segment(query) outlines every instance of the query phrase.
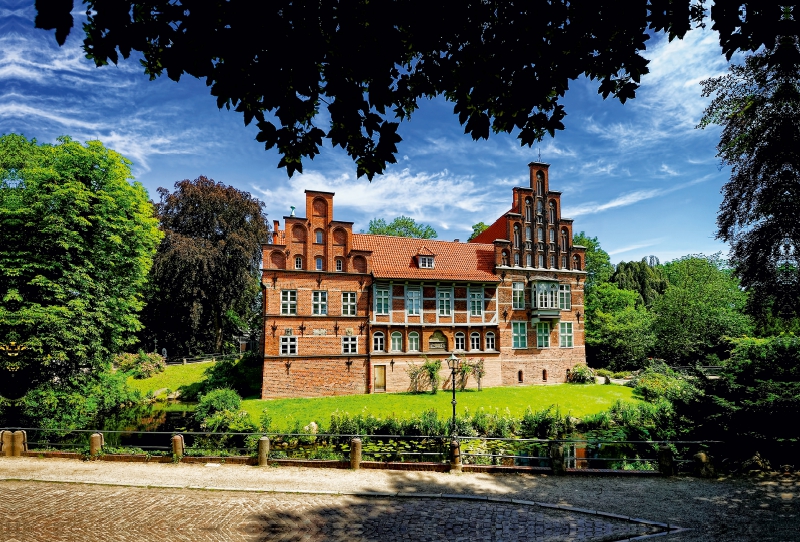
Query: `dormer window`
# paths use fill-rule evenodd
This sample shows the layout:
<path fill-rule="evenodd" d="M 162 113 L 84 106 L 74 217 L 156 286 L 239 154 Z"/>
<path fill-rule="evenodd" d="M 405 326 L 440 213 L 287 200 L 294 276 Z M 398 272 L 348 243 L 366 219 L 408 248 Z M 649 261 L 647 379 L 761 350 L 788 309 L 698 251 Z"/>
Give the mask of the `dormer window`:
<path fill-rule="evenodd" d="M 434 269 L 434 256 L 418 256 L 419 266 L 421 268 Z"/>

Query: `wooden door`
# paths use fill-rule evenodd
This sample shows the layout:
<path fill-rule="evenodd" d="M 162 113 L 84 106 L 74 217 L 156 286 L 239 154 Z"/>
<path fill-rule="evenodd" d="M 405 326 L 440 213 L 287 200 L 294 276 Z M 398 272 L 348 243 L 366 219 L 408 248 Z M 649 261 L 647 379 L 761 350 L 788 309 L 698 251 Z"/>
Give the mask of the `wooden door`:
<path fill-rule="evenodd" d="M 374 391 L 379 392 L 386 392 L 386 365 L 375 365 L 374 368 Z"/>

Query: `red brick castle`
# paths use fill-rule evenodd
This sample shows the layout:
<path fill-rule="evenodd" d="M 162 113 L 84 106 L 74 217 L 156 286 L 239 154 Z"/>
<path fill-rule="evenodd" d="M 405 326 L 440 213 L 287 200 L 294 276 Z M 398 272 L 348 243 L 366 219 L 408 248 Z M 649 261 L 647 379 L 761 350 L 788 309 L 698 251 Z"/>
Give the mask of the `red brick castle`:
<path fill-rule="evenodd" d="M 263 272 L 265 329 L 262 398 L 298 397 L 404 391 L 409 388 L 408 364 L 420 364 L 425 356 L 444 360 L 454 351 L 458 356 L 484 360 L 483 386 L 504 386 L 564 382 L 571 367 L 585 363 L 583 320 L 584 247 L 572 245 L 572 220 L 561 217 L 561 193 L 549 190 L 548 164 L 533 161 L 530 167 L 530 187 L 514 187 L 512 208 L 469 243 L 358 234 L 352 232 L 352 223 L 334 220 L 333 193 L 306 190 L 306 216 L 286 216 L 283 231 L 275 220 L 272 243 L 263 245 Z M 450 375 L 443 361 L 442 380 L 447 385 Z"/>

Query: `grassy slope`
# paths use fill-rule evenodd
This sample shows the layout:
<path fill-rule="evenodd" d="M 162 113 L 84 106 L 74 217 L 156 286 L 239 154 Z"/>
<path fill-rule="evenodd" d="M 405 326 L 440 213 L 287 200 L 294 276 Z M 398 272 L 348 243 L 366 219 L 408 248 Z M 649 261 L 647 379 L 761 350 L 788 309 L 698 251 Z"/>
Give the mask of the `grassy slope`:
<path fill-rule="evenodd" d="M 147 379 L 138 380 L 131 377 L 127 380 L 129 385 L 145 394 L 149 391 L 154 391 L 167 388 L 175 392 L 180 386 L 189 385 L 203 379 L 203 372 L 210 366 L 212 362 L 202 362 L 184 365 L 168 365 L 165 371 Z"/>
<path fill-rule="evenodd" d="M 252 399 L 243 401 L 243 408 L 249 412 L 253 420 L 258 420 L 261 411 L 266 407 L 278 429 L 285 429 L 293 425 L 295 419 L 305 424 L 312 421 L 328 423 L 331 413 L 338 410 L 356 414 L 365 410 L 381 418 L 392 414 L 404 419 L 415 413 L 434 408 L 438 411 L 440 416 L 446 418 L 452 415 L 451 392 L 440 391 L 437 395 L 397 393 L 300 399 L 285 399 L 265 401 Z M 504 411 L 507 407 L 513 416 L 521 416 L 528 406 L 535 410 L 542 410 L 553 404 L 558 405 L 562 413 L 569 412 L 578 417 L 606 409 L 618 399 L 636 401 L 631 388 L 614 385 L 578 385 L 562 384 L 557 385 L 496 388 L 487 388 L 480 392 L 475 391 L 457 392 L 457 410 L 461 415 L 467 407 L 472 413 L 481 408 Z"/>

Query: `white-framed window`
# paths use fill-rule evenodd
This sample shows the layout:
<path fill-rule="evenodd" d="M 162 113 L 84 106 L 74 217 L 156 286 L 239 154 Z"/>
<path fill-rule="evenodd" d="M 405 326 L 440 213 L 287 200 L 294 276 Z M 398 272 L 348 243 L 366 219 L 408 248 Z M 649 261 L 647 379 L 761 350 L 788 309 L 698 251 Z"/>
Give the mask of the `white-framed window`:
<path fill-rule="evenodd" d="M 549 220 L 552 224 L 556 222 L 556 207 L 555 202 L 551 201 L 549 204 L 550 216 Z"/>
<path fill-rule="evenodd" d="M 543 242 L 544 240 L 544 228 L 540 227 L 538 227 L 537 230 L 537 239 L 539 242 Z"/>
<path fill-rule="evenodd" d="M 549 231 L 549 238 L 551 243 L 554 243 L 555 241 L 555 230 L 554 228 L 550 228 Z"/>
<path fill-rule="evenodd" d="M 420 351 L 420 343 L 419 334 L 416 332 L 412 332 L 408 334 L 408 351 Z"/>
<path fill-rule="evenodd" d="M 563 256 L 562 257 L 562 266 L 561 264 L 562 269 L 567 269 L 568 267 L 568 259 L 566 255 L 565 255 Z"/>
<path fill-rule="evenodd" d="M 556 266 L 556 256 L 554 255 L 550 255 L 550 268 L 555 268 Z"/>
<path fill-rule="evenodd" d="M 450 316 L 452 311 L 452 292 L 449 290 L 438 290 L 438 314 L 441 316 Z"/>
<path fill-rule="evenodd" d="M 312 291 L 312 315 L 327 315 L 327 291 Z"/>
<path fill-rule="evenodd" d="M 525 309 L 525 301 L 524 282 L 512 282 L 512 309 Z"/>
<path fill-rule="evenodd" d="M 297 290 L 281 290 L 281 315 L 297 315 Z"/>
<path fill-rule="evenodd" d="M 560 322 L 559 326 L 560 348 L 573 348 L 573 322 Z"/>
<path fill-rule="evenodd" d="M 512 322 L 512 348 L 527 348 L 527 322 L 521 321 L 523 322 Z"/>
<path fill-rule="evenodd" d="M 481 350 L 481 340 L 480 333 L 476 332 L 470 333 L 470 350 L 475 350 L 473 351 Z"/>
<path fill-rule="evenodd" d="M 541 349 L 550 347 L 550 328 L 548 322 L 540 322 L 536 324 L 537 342 L 537 348 Z"/>
<path fill-rule="evenodd" d="M 543 254 L 539 254 L 538 257 L 538 267 L 540 268 L 544 268 L 544 256 Z"/>
<path fill-rule="evenodd" d="M 495 334 L 492 332 L 487 332 L 485 338 L 485 348 L 487 351 L 491 351 L 495 350 Z"/>
<path fill-rule="evenodd" d="M 293 336 L 282 336 L 280 339 L 280 355 L 284 356 L 293 355 L 297 355 L 298 351 L 297 346 L 297 337 Z"/>
<path fill-rule="evenodd" d="M 406 309 L 408 315 L 420 315 L 420 303 L 421 291 L 418 289 L 408 289 L 406 298 Z"/>
<path fill-rule="evenodd" d="M 379 331 L 373 334 L 373 351 L 380 352 L 385 351 L 385 337 L 384 333 Z"/>
<path fill-rule="evenodd" d="M 518 248 L 521 244 L 520 235 L 520 229 L 518 225 L 514 225 L 514 248 Z"/>
<path fill-rule="evenodd" d="M 570 285 L 566 284 L 559 284 L 559 308 L 562 310 L 571 310 L 571 290 Z"/>
<path fill-rule="evenodd" d="M 532 255 L 531 253 L 527 253 L 526 258 L 526 267 L 530 268 L 531 266 L 532 268 Z"/>
<path fill-rule="evenodd" d="M 389 314 L 390 308 L 390 293 L 389 289 L 378 288 L 376 289 L 375 302 L 375 310 L 376 314 L 381 315 L 385 315 Z"/>
<path fill-rule="evenodd" d="M 565 229 L 562 229 L 561 236 L 561 245 L 562 251 L 566 252 L 568 250 L 569 246 L 569 236 L 568 231 L 565 227 Z M 566 265 L 563 266 L 566 267 Z"/>
<path fill-rule="evenodd" d="M 543 213 L 543 204 L 542 200 L 538 200 L 537 202 L 536 209 L 537 215 L 542 215 Z"/>
<path fill-rule="evenodd" d="M 356 292 L 342 292 L 342 315 L 355 316 L 357 307 Z"/>
<path fill-rule="evenodd" d="M 483 312 L 483 295 L 482 291 L 477 291 L 475 292 L 470 292 L 469 296 L 470 312 L 470 316 L 482 316 Z"/>
<path fill-rule="evenodd" d="M 391 351 L 402 351 L 403 341 L 401 333 L 396 331 L 391 334 Z"/>
<path fill-rule="evenodd" d="M 532 202 L 530 198 L 526 198 L 526 213 L 525 217 L 527 223 L 532 221 Z"/>
<path fill-rule="evenodd" d="M 514 256 L 514 266 L 520 267 L 520 257 L 519 253 L 515 253 Z"/>
<path fill-rule="evenodd" d="M 551 283 L 545 282 L 540 282 L 535 284 L 535 288 L 536 308 L 543 309 L 551 309 L 558 308 L 558 286 L 555 282 Z"/>
<path fill-rule="evenodd" d="M 319 229 L 315 231 L 315 243 L 320 244 L 324 243 L 323 242 L 323 231 Z"/>
<path fill-rule="evenodd" d="M 434 268 L 434 257 L 432 256 L 419 256 L 419 267 L 422 268 L 430 268 L 430 269 Z"/>
<path fill-rule="evenodd" d="M 316 257 L 315 262 L 315 264 L 316 270 L 320 271 L 323 270 L 323 258 L 321 257 Z"/>
<path fill-rule="evenodd" d="M 457 332 L 455 335 L 455 341 L 454 350 L 461 351 L 466 350 L 465 343 L 465 334 L 461 332 Z"/>
<path fill-rule="evenodd" d="M 336 271 L 339 272 L 343 271 L 343 261 L 341 258 L 337 258 L 335 263 L 336 267 Z"/>
<path fill-rule="evenodd" d="M 527 240 L 531 240 L 532 238 L 532 230 L 530 226 L 526 226 L 525 231 L 525 239 Z"/>
<path fill-rule="evenodd" d="M 301 256 L 296 256 L 295 259 L 295 269 L 301 270 L 302 268 L 303 270 L 303 260 Z"/>
<path fill-rule="evenodd" d="M 358 349 L 357 345 L 358 343 L 358 336 L 343 336 L 342 339 L 342 354 L 358 354 Z"/>

